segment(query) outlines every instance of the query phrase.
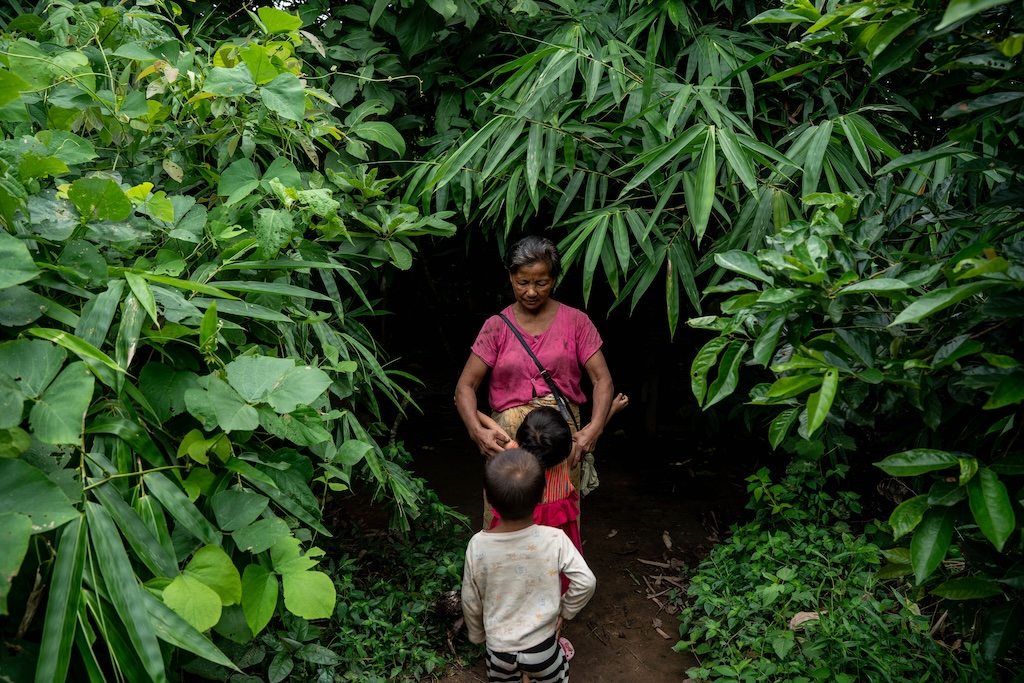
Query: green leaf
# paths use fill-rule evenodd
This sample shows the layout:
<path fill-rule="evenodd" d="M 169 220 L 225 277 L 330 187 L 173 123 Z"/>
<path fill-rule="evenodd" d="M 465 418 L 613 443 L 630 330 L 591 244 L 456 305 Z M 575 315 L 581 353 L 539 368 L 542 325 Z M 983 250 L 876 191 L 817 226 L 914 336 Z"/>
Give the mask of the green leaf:
<path fill-rule="evenodd" d="M 220 545 L 222 536 L 188 498 L 182 490 L 161 473 L 151 471 L 142 476 L 142 480 L 147 489 L 162 505 L 167 512 L 183 527 L 201 541 L 208 545 Z"/>
<path fill-rule="evenodd" d="M 278 34 L 289 33 L 303 27 L 303 22 L 298 14 L 293 14 L 273 7 L 263 6 L 258 9 L 257 13 L 265 31 L 270 34 Z"/>
<path fill-rule="evenodd" d="M 93 396 L 95 381 L 84 362 L 77 362 L 68 365 L 57 377 L 30 411 L 29 421 L 34 437 L 42 442 L 50 444 L 81 444 L 85 417 Z"/>
<path fill-rule="evenodd" d="M 779 335 L 787 319 L 786 313 L 782 311 L 772 311 L 767 317 L 753 348 L 753 360 L 762 366 L 767 367 L 775 353 Z"/>
<path fill-rule="evenodd" d="M 700 158 L 696 179 L 692 187 L 687 184 L 684 176 L 684 193 L 697 244 L 699 244 L 707 228 L 715 198 L 717 170 L 715 135 L 715 126 L 708 126 L 706 140 Z"/>
<path fill-rule="evenodd" d="M 248 491 L 230 489 L 216 493 L 211 499 L 211 505 L 220 528 L 225 531 L 235 531 L 248 526 L 257 520 L 267 507 L 269 502 L 267 498 L 261 495 Z"/>
<path fill-rule="evenodd" d="M 259 210 L 258 217 L 254 229 L 256 238 L 259 245 L 258 257 L 270 259 L 276 257 L 282 248 L 288 244 L 294 233 L 294 221 L 289 211 L 264 208 Z"/>
<path fill-rule="evenodd" d="M 901 280 L 893 278 L 875 278 L 854 283 L 839 290 L 836 295 L 844 295 L 848 294 L 869 292 L 874 293 L 901 291 L 908 289 L 909 285 Z"/>
<path fill-rule="evenodd" d="M 217 316 L 216 301 L 212 301 L 203 316 L 200 327 L 200 351 L 205 355 L 213 354 L 217 348 L 219 325 Z"/>
<path fill-rule="evenodd" d="M 263 552 L 291 533 L 290 528 L 282 519 L 274 517 L 259 520 L 243 528 L 237 530 L 231 535 L 239 549 L 256 554 Z"/>
<path fill-rule="evenodd" d="M 938 470 L 959 466 L 959 461 L 956 455 L 943 451 L 931 449 L 913 449 L 889 456 L 883 460 L 873 464 L 891 476 L 905 477 L 918 475 Z"/>
<path fill-rule="evenodd" d="M 241 601 L 242 588 L 240 576 L 231 559 L 219 546 L 207 545 L 196 552 L 183 571 L 184 576 L 190 576 L 200 581 L 215 591 L 221 604 L 227 606 L 237 604 Z"/>
<path fill-rule="evenodd" d="M 950 0 L 942 19 L 935 31 L 941 31 L 955 23 L 966 20 L 975 15 L 987 9 L 997 6 L 1006 4 L 1005 0 Z"/>
<path fill-rule="evenodd" d="M 141 276 L 150 281 L 175 287 L 177 288 L 230 300 L 237 300 L 238 298 L 216 287 L 206 284 L 167 276 L 157 275 L 146 272 L 139 272 Z M 198 303 L 194 299 L 192 303 Z"/>
<path fill-rule="evenodd" d="M 0 262 L 3 266 L 0 270 L 0 290 L 9 287 L 29 281 L 37 277 L 40 273 L 25 242 L 11 235 L 5 230 L 0 230 Z"/>
<path fill-rule="evenodd" d="M 822 376 L 815 374 L 799 374 L 780 378 L 773 383 L 769 389 L 766 396 L 769 398 L 780 399 L 787 399 L 801 394 L 822 384 Z"/>
<path fill-rule="evenodd" d="M 123 375 L 125 371 L 114 360 L 91 344 L 71 334 L 59 330 L 48 328 L 31 328 L 25 331 L 33 335 L 53 342 L 71 351 L 87 362 L 93 361 L 103 365 Z"/>
<path fill-rule="evenodd" d="M 92 489 L 97 500 L 108 511 L 135 554 L 156 576 L 170 578 L 178 575 L 178 564 L 175 556 L 160 543 L 151 529 L 135 510 L 122 499 L 120 493 L 110 481 Z"/>
<path fill-rule="evenodd" d="M 718 132 L 717 139 L 730 166 L 740 179 L 747 191 L 752 193 L 757 190 L 757 183 L 751 159 L 746 150 L 742 149 L 733 131 L 723 127 Z"/>
<path fill-rule="evenodd" d="M 9 327 L 19 327 L 33 323 L 42 316 L 55 312 L 59 307 L 51 300 L 37 294 L 28 287 L 20 285 L 0 289 L 0 326 Z"/>
<path fill-rule="evenodd" d="M 237 666 L 207 638 L 179 616 L 165 604 L 147 591 L 141 593 L 150 622 L 158 638 L 163 641 L 220 665 L 239 671 Z"/>
<path fill-rule="evenodd" d="M 405 156 L 406 146 L 403 136 L 390 123 L 383 121 L 367 121 L 361 123 L 351 131 L 363 139 L 373 141 L 395 152 L 400 156 Z"/>
<path fill-rule="evenodd" d="M 807 432 L 812 435 L 824 422 L 830 410 L 836 394 L 838 385 L 838 369 L 830 367 L 825 373 L 822 381 L 820 390 L 810 395 L 807 402 L 808 422 Z"/>
<path fill-rule="evenodd" d="M 45 145 L 47 154 L 61 160 L 70 166 L 86 163 L 96 158 L 97 154 L 93 143 L 87 139 L 66 131 L 58 130 L 40 130 L 35 137 Z"/>
<path fill-rule="evenodd" d="M 186 411 L 185 393 L 190 389 L 201 389 L 198 376 L 191 371 L 174 369 L 160 363 L 149 363 L 141 369 L 138 382 L 139 389 L 148 401 L 159 419 L 164 422 Z"/>
<path fill-rule="evenodd" d="M 225 368 L 229 384 L 249 403 L 268 403 L 276 412 L 283 414 L 292 412 L 300 405 L 309 405 L 317 400 L 331 384 L 331 377 L 322 370 L 308 366 L 295 366 L 293 359 L 264 356 L 243 356 L 229 363 Z"/>
<path fill-rule="evenodd" d="M 986 609 L 982 618 L 980 651 L 981 661 L 992 667 L 1005 656 L 1011 646 L 1018 643 L 1024 620 L 1024 603 L 1019 598 Z"/>
<path fill-rule="evenodd" d="M 986 411 L 1016 404 L 1024 401 L 1024 372 L 1015 371 L 1009 373 L 1001 379 L 993 391 L 988 400 L 983 407 Z"/>
<path fill-rule="evenodd" d="M 933 314 L 968 298 L 996 284 L 990 281 L 984 281 L 935 290 L 915 300 L 903 310 L 889 326 L 908 323 L 916 323 Z"/>
<path fill-rule="evenodd" d="M 67 355 L 64 349 L 51 343 L 37 340 L 19 339 L 0 344 L 0 372 L 15 380 L 20 391 L 29 398 L 38 398 L 63 367 Z"/>
<path fill-rule="evenodd" d="M 31 84 L 10 71 L 6 69 L 0 69 L 0 107 L 15 101 L 20 97 L 20 91 L 31 89 Z"/>
<path fill-rule="evenodd" d="M 721 267 L 770 284 L 774 283 L 773 279 L 762 271 L 756 257 L 744 251 L 738 250 L 734 250 L 722 253 L 716 253 L 714 257 L 716 263 Z"/>
<path fill-rule="evenodd" d="M 327 574 L 317 571 L 291 572 L 282 576 L 284 603 L 289 612 L 307 620 L 330 618 L 333 614 L 336 603 L 336 590 L 333 582 Z"/>
<path fill-rule="evenodd" d="M 929 495 L 920 495 L 911 498 L 898 505 L 890 515 L 889 522 L 893 529 L 893 536 L 895 540 L 915 529 L 920 523 L 924 514 L 929 508 Z"/>
<path fill-rule="evenodd" d="M 323 551 L 316 548 L 310 548 L 304 555 L 301 546 L 301 541 L 293 536 L 280 539 L 271 549 L 271 563 L 276 573 L 283 574 L 306 571 L 317 565 L 318 561 L 315 557 L 323 554 Z"/>
<path fill-rule="evenodd" d="M 707 374 L 715 364 L 720 353 L 730 341 L 725 337 L 716 337 L 707 342 L 695 356 L 691 364 L 691 389 L 699 405 L 703 405 L 707 388 Z"/>
<path fill-rule="evenodd" d="M 186 574 L 182 574 L 176 577 L 164 588 L 162 596 L 163 602 L 197 631 L 206 631 L 210 629 L 220 620 L 222 608 L 221 600 L 215 591 L 197 578 Z"/>
<path fill-rule="evenodd" d="M 207 72 L 207 76 L 203 86 L 203 91 L 211 94 L 223 96 L 240 96 L 256 90 L 256 85 L 248 66 L 243 61 L 230 68 L 214 67 Z"/>
<path fill-rule="evenodd" d="M 13 578 L 16 576 L 28 549 L 30 537 L 32 533 L 32 521 L 27 515 L 15 512 L 0 512 L 0 546 L 4 549 L 0 556 L 0 616 L 9 614 L 7 600 Z M 5 480 L 3 485 L 7 486 L 9 482 Z"/>
<path fill-rule="evenodd" d="M 722 354 L 721 362 L 718 367 L 718 373 L 715 380 L 708 389 L 708 396 L 707 403 L 702 407 L 706 409 L 732 394 L 738 384 L 738 374 L 739 366 L 743 359 L 748 346 L 747 342 L 732 341 Z"/>
<path fill-rule="evenodd" d="M 993 581 L 977 577 L 961 577 L 947 581 L 932 589 L 931 593 L 947 599 L 960 601 L 965 600 L 984 598 L 1003 594 L 1003 589 Z"/>
<path fill-rule="evenodd" d="M 217 192 L 218 196 L 227 196 L 225 204 L 230 205 L 243 199 L 259 186 L 260 182 L 257 169 L 251 160 L 243 158 L 236 161 L 227 167 L 221 175 L 218 183 Z"/>
<path fill-rule="evenodd" d="M 260 89 L 261 98 L 266 106 L 283 118 L 294 121 L 302 121 L 304 117 L 306 96 L 304 88 L 296 75 L 290 72 L 280 74 Z"/>
<path fill-rule="evenodd" d="M 11 458 L 16 458 L 29 449 L 32 444 L 32 440 L 29 434 L 19 427 L 12 427 L 10 428 L 0 429 L 0 459 Z"/>
<path fill-rule="evenodd" d="M 148 283 L 145 279 L 134 273 L 129 272 L 125 272 L 125 278 L 132 292 L 155 325 L 159 325 L 159 319 L 154 296 Z"/>
<path fill-rule="evenodd" d="M 124 221 L 132 214 L 133 208 L 130 200 L 122 189 L 113 179 L 97 177 L 75 179 L 68 191 L 68 197 L 85 219 L 92 220 Z"/>
<path fill-rule="evenodd" d="M 796 421 L 800 412 L 799 408 L 791 408 L 785 410 L 774 418 L 769 428 L 769 441 L 773 449 L 777 448 L 787 436 L 792 426 Z"/>
<path fill-rule="evenodd" d="M 976 476 L 967 482 L 967 486 L 970 508 L 979 528 L 988 540 L 1001 552 L 1006 542 L 1013 533 L 1016 525 L 1014 509 L 1005 485 L 1000 481 L 997 474 L 989 468 L 981 468 Z"/>
<path fill-rule="evenodd" d="M 153 629 L 146 614 L 139 584 L 112 520 L 103 507 L 88 501 L 85 505 L 90 535 L 98 566 L 107 587 L 109 598 L 122 622 L 136 654 L 155 683 L 167 682 L 162 654 Z"/>
<path fill-rule="evenodd" d="M 86 534 L 87 530 L 81 515 L 77 515 L 61 532 L 57 546 L 57 554 L 51 577 L 35 679 L 37 683 L 66 680 L 72 645 L 75 635 L 82 591 L 81 586 L 87 546 Z"/>
<path fill-rule="evenodd" d="M 278 580 L 276 576 L 262 566 L 255 564 L 248 564 L 243 571 L 242 580 L 242 606 L 247 624 L 254 635 L 259 634 L 266 626 L 275 613 L 279 592 Z"/>
<path fill-rule="evenodd" d="M 190 413 L 201 420 L 209 431 L 218 426 L 223 432 L 255 430 L 259 424 L 257 410 L 246 403 L 233 388 L 214 375 L 197 379 L 200 389 L 186 389 L 184 396 L 186 405 Z"/>
<path fill-rule="evenodd" d="M 952 537 L 953 529 L 952 515 L 949 508 L 932 508 L 926 512 L 921 522 L 918 526 L 911 542 L 911 563 L 914 570 L 916 584 L 920 585 L 941 563 L 944 558 Z"/>

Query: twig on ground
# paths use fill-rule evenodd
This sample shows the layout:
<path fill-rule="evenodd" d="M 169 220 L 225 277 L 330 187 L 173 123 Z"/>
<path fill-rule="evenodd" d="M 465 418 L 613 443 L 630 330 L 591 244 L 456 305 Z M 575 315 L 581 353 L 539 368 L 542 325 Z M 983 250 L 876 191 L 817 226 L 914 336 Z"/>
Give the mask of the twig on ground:
<path fill-rule="evenodd" d="M 670 564 L 666 563 L 648 560 L 647 560 L 638 557 L 638 561 L 644 564 L 661 568 L 668 569 L 672 568 Z"/>

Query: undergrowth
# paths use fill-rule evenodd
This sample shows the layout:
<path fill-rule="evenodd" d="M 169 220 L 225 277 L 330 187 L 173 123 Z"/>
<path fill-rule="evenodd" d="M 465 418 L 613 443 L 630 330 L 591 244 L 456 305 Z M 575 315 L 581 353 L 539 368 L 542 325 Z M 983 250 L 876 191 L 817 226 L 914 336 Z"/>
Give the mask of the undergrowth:
<path fill-rule="evenodd" d="M 899 584 L 880 580 L 875 576 L 886 552 L 871 540 L 878 529 L 871 524 L 856 533 L 844 519 L 860 510 L 856 493 L 831 495 L 822 490 L 824 480 L 815 469 L 796 462 L 780 483 L 772 483 L 766 469 L 748 478 L 755 520 L 732 528 L 732 538 L 716 547 L 691 575 L 687 604 L 680 614 L 682 639 L 676 646 L 677 651 L 691 650 L 700 663 L 686 672 L 695 680 L 805 683 L 816 680 L 850 683 L 862 681 L 971 681 L 969 669 L 931 635 L 932 620 Z M 843 475 L 841 468 L 828 474 Z M 970 654 L 970 644 L 961 651 Z"/>

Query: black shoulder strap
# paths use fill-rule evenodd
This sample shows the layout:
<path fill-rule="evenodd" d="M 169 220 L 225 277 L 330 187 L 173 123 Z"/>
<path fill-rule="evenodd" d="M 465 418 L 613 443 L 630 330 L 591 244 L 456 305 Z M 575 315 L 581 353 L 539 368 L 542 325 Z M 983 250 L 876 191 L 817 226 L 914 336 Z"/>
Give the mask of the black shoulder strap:
<path fill-rule="evenodd" d="M 499 313 L 499 317 L 506 323 L 537 366 L 542 377 L 550 388 L 558 406 L 563 418 L 569 423 L 573 424 L 578 431 L 579 427 L 574 416 L 567 406 L 565 398 L 547 371 L 527 343 L 520 332 L 510 320 L 503 314 Z"/>

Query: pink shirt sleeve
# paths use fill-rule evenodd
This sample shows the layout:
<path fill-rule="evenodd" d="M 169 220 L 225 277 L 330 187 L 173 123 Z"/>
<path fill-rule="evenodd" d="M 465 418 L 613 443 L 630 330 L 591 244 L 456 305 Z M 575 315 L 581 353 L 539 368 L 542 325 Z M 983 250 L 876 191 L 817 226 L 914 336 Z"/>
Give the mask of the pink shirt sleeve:
<path fill-rule="evenodd" d="M 550 394 L 550 390 L 535 363 L 509 328 L 497 315 L 486 320 L 471 350 L 492 369 L 489 385 L 489 401 L 493 410 L 501 411 L 510 407 L 527 403 L 534 397 Z M 539 335 L 531 335 L 518 328 L 525 340 L 552 377 L 559 389 L 573 403 L 582 404 L 587 400 L 580 387 L 583 366 L 601 347 L 602 339 L 588 316 L 580 310 L 561 304 L 548 330 Z M 502 312 L 515 323 L 512 307 L 508 307 Z"/>

